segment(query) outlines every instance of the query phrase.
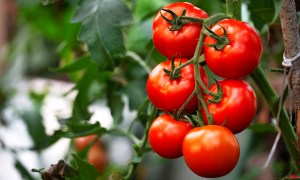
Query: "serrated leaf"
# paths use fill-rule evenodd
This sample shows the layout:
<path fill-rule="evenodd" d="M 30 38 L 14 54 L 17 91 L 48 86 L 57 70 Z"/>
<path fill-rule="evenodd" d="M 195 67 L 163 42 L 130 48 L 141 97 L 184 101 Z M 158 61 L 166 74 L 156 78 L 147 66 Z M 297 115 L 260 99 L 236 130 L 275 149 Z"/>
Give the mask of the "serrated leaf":
<path fill-rule="evenodd" d="M 93 62 L 99 65 L 99 68 L 108 70 L 108 69 L 112 70 L 114 66 L 117 59 L 121 57 L 125 54 L 125 48 L 121 26 L 129 24 L 132 20 L 132 16 L 131 12 L 125 4 L 120 0 L 87 0 L 81 2 L 77 8 L 76 12 L 72 20 L 74 22 L 81 22 L 82 24 L 81 30 L 78 38 L 79 40 L 87 43 Z"/>
<path fill-rule="evenodd" d="M 267 123 L 263 123 L 265 124 L 251 124 L 248 128 L 254 132 L 257 133 L 265 133 L 276 132 L 276 127 L 275 129 L 274 125 Z"/>
<path fill-rule="evenodd" d="M 93 165 L 89 164 L 88 162 L 81 159 L 78 155 L 74 154 L 72 154 L 72 156 L 75 161 L 78 168 L 78 171 L 79 179 L 86 180 L 95 180 L 100 175 Z"/>
<path fill-rule="evenodd" d="M 100 135 L 107 132 L 107 130 L 101 126 L 99 122 L 94 123 L 96 124 L 91 124 L 87 121 L 83 121 L 69 120 L 65 126 L 65 127 L 60 130 L 56 131 L 54 134 L 54 136 L 69 138 L 73 138 L 85 136 L 93 134 L 97 134 Z"/>
<path fill-rule="evenodd" d="M 59 68 L 54 69 L 50 69 L 54 72 L 61 73 L 68 73 L 75 72 L 81 70 L 85 68 L 91 63 L 90 58 L 89 56 L 84 56 L 76 60 L 72 63 Z"/>

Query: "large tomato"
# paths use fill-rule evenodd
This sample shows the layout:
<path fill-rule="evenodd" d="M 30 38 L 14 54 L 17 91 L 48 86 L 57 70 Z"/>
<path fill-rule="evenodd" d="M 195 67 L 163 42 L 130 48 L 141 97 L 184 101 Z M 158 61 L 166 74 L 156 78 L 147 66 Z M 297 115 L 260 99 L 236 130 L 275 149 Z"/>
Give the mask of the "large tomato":
<path fill-rule="evenodd" d="M 150 100 L 156 108 L 172 113 L 179 110 L 180 108 L 188 98 L 193 91 L 195 87 L 194 66 L 193 64 L 188 65 L 180 70 L 180 78 L 171 80 L 167 73 L 165 73 L 163 69 L 165 68 L 169 70 L 171 69 L 171 60 L 166 61 L 161 63 L 154 68 L 148 78 L 146 86 L 147 93 Z M 187 105 L 184 111 L 187 112 L 194 112 L 197 108 L 198 101 L 195 95 Z M 208 81 L 207 76 L 203 68 L 199 65 L 200 74 L 202 81 L 207 85 Z M 177 68 L 180 62 L 180 58 L 176 58 L 174 61 Z M 182 63 L 185 63 L 189 59 L 181 59 Z"/>
<path fill-rule="evenodd" d="M 212 113 L 214 124 L 220 125 L 225 124 L 224 126 L 231 130 L 234 133 L 238 133 L 242 131 L 247 128 L 253 119 L 256 113 L 257 108 L 257 104 L 256 97 L 255 93 L 251 86 L 245 81 L 238 79 L 226 79 L 219 82 L 223 90 L 223 97 L 219 103 L 212 103 L 208 105 L 208 111 Z M 217 92 L 217 85 L 215 84 L 210 87 L 210 91 Z M 206 118 L 204 110 L 202 110 L 202 114 L 207 124 L 207 118 Z"/>
<path fill-rule="evenodd" d="M 206 125 L 208 126 L 199 127 L 195 128 L 188 132 L 184 139 L 183 143 L 182 148 L 184 159 L 189 168 L 195 173 L 200 176 L 209 178 L 213 178 L 223 176 L 229 173 L 236 165 L 238 161 L 240 152 L 239 145 L 237 140 L 230 130 L 222 126 L 214 125 Z"/>
<path fill-rule="evenodd" d="M 232 19 L 226 19 L 217 23 L 211 30 L 221 37 L 224 33 L 223 27 L 225 29 L 230 42 L 222 50 L 218 50 L 214 47 L 204 46 L 203 48 L 205 55 L 206 62 L 211 71 L 217 75 L 224 78 L 240 78 L 245 76 L 252 72 L 259 64 L 262 53 L 263 48 L 261 40 L 258 33 L 253 27 L 248 24 L 244 22 Z M 216 40 L 211 37 L 207 36 L 204 40 L 204 44 L 215 44 Z"/>
<path fill-rule="evenodd" d="M 158 51 L 169 59 L 176 55 L 176 57 L 180 57 L 189 58 L 193 57 L 200 34 L 201 29 L 203 25 L 200 23 L 189 23 L 183 26 L 180 30 L 176 31 L 170 31 L 169 29 L 172 25 L 164 19 L 162 18 L 161 14 L 167 18 L 172 19 L 171 14 L 162 10 L 160 10 L 155 17 L 153 23 L 153 42 L 155 46 Z M 186 9 L 186 16 L 198 18 L 207 18 L 208 16 L 206 12 L 200 9 L 189 3 L 183 2 L 176 2 L 163 7 L 163 9 L 167 9 L 173 11 L 176 15 L 180 16 L 184 9 Z"/>
<path fill-rule="evenodd" d="M 150 125 L 148 140 L 149 138 L 149 143 L 152 149 L 159 155 L 165 158 L 177 158 L 182 156 L 182 143 L 185 136 L 193 127 L 189 122 L 184 121 L 180 121 L 173 119 L 170 115 L 164 114 L 155 119 L 151 126 Z"/>

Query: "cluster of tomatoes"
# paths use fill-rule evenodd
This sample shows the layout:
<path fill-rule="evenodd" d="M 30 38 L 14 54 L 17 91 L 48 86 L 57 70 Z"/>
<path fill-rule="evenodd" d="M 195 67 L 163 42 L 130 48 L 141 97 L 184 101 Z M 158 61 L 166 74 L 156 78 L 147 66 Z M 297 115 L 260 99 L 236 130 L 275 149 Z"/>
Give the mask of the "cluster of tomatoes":
<path fill-rule="evenodd" d="M 148 78 L 146 86 L 148 97 L 155 107 L 164 112 L 154 120 L 149 129 L 149 142 L 152 149 L 159 155 L 165 158 L 177 158 L 183 156 L 186 163 L 191 170 L 199 176 L 212 178 L 223 176 L 230 172 L 237 164 L 240 152 L 239 144 L 234 134 L 238 133 L 247 128 L 255 116 L 257 106 L 255 93 L 250 85 L 241 79 L 249 74 L 258 66 L 262 52 L 262 43 L 260 37 L 253 27 L 244 22 L 229 18 L 220 21 L 210 27 L 205 27 L 200 21 L 209 18 L 208 14 L 192 4 L 184 2 L 177 2 L 168 5 L 158 12 L 153 23 L 153 41 L 156 48 L 162 55 L 166 56 L 167 60 L 157 65 L 152 71 Z M 208 67 L 213 73 L 222 78 L 205 91 L 203 86 L 208 86 L 208 79 L 204 69 L 192 59 L 199 56 L 195 54 L 200 35 L 205 33 L 203 46 L 199 53 L 203 53 Z M 222 96 L 217 102 L 213 101 L 214 95 L 221 92 Z M 198 117 L 202 123 L 193 123 L 193 117 Z M 196 85 L 200 82 L 195 79 L 201 79 L 202 85 L 197 91 Z M 205 105 L 201 104 L 199 98 L 203 98 Z M 202 96 L 199 97 L 199 90 Z M 177 116 L 179 111 L 181 115 Z"/>

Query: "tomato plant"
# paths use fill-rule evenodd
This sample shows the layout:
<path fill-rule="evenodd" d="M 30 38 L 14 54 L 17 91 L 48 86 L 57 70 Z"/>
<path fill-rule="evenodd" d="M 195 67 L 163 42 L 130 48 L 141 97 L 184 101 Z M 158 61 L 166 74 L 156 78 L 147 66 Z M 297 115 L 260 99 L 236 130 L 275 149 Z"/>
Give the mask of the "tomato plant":
<path fill-rule="evenodd" d="M 212 178 L 223 176 L 229 173 L 236 165 L 239 159 L 240 151 L 239 144 L 237 140 L 230 130 L 224 127 L 216 125 L 206 125 L 208 126 L 199 127 L 195 128 L 188 132 L 183 141 L 182 149 L 185 162 L 192 171 L 198 175 L 203 177 Z"/>
<path fill-rule="evenodd" d="M 154 45 L 158 51 L 169 59 L 176 55 L 176 57 L 180 57 L 189 58 L 193 57 L 200 34 L 202 27 L 202 23 L 189 23 L 184 25 L 180 30 L 172 31 L 169 29 L 172 25 L 161 16 L 163 16 L 169 19 L 173 19 L 172 15 L 166 11 L 160 10 L 156 15 L 153 22 L 153 41 Z M 186 11 L 185 16 L 188 16 L 196 18 L 207 18 L 208 16 L 206 12 L 199 8 L 189 3 L 185 2 L 175 2 L 164 7 L 161 9 L 165 9 L 173 11 L 179 17 L 185 9 Z"/>
<path fill-rule="evenodd" d="M 259 64 L 262 53 L 263 48 L 261 40 L 259 35 L 255 29 L 251 26 L 248 23 L 232 19 L 226 19 L 219 22 L 214 26 L 210 29 L 217 35 L 222 37 L 226 30 L 226 36 L 230 42 L 221 49 L 218 49 L 214 46 L 206 46 L 209 45 L 217 44 L 217 40 L 215 38 L 208 36 L 204 39 L 204 43 L 208 44 L 202 48 L 205 54 L 206 63 L 211 70 L 213 72 L 217 75 L 224 78 L 240 78 L 245 76 L 251 73 Z"/>
<path fill-rule="evenodd" d="M 182 143 L 185 136 L 193 127 L 190 123 L 185 120 L 180 121 L 178 120 L 173 119 L 170 115 L 164 114 L 156 118 L 151 125 L 149 131 L 149 143 L 152 149 L 159 155 L 165 158 L 177 158 L 182 156 Z"/>
<path fill-rule="evenodd" d="M 237 79 L 225 79 L 227 80 L 222 80 L 218 82 L 223 90 L 223 95 L 221 101 L 217 103 L 211 103 L 207 106 L 208 110 L 213 115 L 214 124 L 220 125 L 224 124 L 224 126 L 231 130 L 234 133 L 238 133 L 242 131 L 247 128 L 252 121 L 255 116 L 257 108 L 257 104 L 256 97 L 255 93 L 251 86 L 245 81 Z M 217 85 L 215 84 L 210 87 L 210 91 L 215 92 L 217 91 Z M 207 124 L 208 122 L 204 110 L 202 110 L 202 114 Z"/>
<path fill-rule="evenodd" d="M 189 97 L 195 88 L 194 65 L 190 64 L 185 67 L 180 69 L 180 76 L 175 79 L 171 79 L 168 74 L 164 72 L 164 68 L 170 70 L 171 68 L 172 60 L 168 60 L 161 63 L 156 66 L 152 71 L 148 78 L 146 86 L 147 93 L 149 98 L 153 105 L 159 109 L 172 113 L 179 110 L 180 108 Z M 196 95 L 190 101 L 185 108 L 184 112 L 192 112 L 196 110 L 198 102 Z M 207 86 L 208 80 L 206 73 L 203 68 L 199 65 L 201 79 Z M 188 61 L 188 59 L 180 58 L 175 58 L 174 61 L 175 67 L 179 66 L 180 62 L 184 63 Z"/>

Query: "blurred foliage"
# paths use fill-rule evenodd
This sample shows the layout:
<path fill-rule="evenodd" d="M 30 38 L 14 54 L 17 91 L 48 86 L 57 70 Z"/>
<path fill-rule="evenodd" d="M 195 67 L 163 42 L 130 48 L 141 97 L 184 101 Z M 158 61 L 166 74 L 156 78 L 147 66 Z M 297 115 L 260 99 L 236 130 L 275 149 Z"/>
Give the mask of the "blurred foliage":
<path fill-rule="evenodd" d="M 145 85 L 148 73 L 155 65 L 165 59 L 154 48 L 152 42 L 152 21 L 155 14 L 165 5 L 176 0 L 146 1 L 142 0 L 40 0 L 17 0 L 18 16 L 14 39 L 9 46 L 7 56 L 7 65 L 4 76 L 0 78 L 0 110 L 7 104 L 7 98 L 13 95 L 12 87 L 19 78 L 40 76 L 66 80 L 74 83 L 73 91 L 77 92 L 73 106 L 72 116 L 65 119 L 60 119 L 61 129 L 57 130 L 52 136 L 46 134 L 40 113 L 41 108 L 45 94 L 31 94 L 31 99 L 33 103 L 33 110 L 23 112 L 19 115 L 24 121 L 34 144 L 32 150 L 40 151 L 49 147 L 59 139 L 63 137 L 72 138 L 93 134 L 101 135 L 110 132 L 98 123 L 92 124 L 88 121 L 92 115 L 89 110 L 89 106 L 99 101 L 104 102 L 109 108 L 114 121 L 114 127 L 120 127 L 125 118 L 123 113 L 125 106 L 124 97 L 128 98 L 129 110 L 138 111 L 133 123 L 138 122 L 145 128 L 147 120 L 151 118 L 145 89 Z M 278 28 L 278 17 L 281 0 L 245 0 L 244 4 L 247 8 L 245 14 L 250 14 L 249 21 L 262 35 L 265 48 L 262 63 L 264 67 L 268 66 L 270 59 L 280 61 L 283 50 L 282 42 Z M 211 15 L 215 13 L 226 12 L 225 0 L 188 0 L 192 3 L 201 8 Z M 78 156 L 73 155 L 81 179 L 95 179 L 99 174 L 95 171 L 94 167 L 89 165 Z M 254 124 L 249 128 L 256 133 L 275 133 L 275 127 L 269 124 Z M 16 167 L 27 180 L 32 178 L 20 161 L 16 161 Z M 257 170 L 253 169 L 244 176 L 246 180 L 260 173 Z M 132 161 L 140 162 L 142 160 L 137 158 Z"/>

